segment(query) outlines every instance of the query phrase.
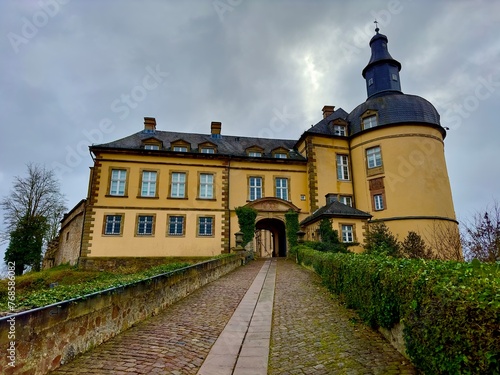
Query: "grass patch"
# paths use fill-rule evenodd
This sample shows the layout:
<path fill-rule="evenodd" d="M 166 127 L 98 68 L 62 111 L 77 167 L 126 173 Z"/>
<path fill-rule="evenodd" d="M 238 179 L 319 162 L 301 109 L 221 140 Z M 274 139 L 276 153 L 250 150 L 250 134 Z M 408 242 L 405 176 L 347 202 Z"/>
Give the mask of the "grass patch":
<path fill-rule="evenodd" d="M 69 265 L 62 265 L 38 272 L 30 272 L 15 279 L 16 297 L 14 302 L 15 310 L 9 312 L 7 296 L 8 280 L 4 279 L 0 280 L 0 316 L 14 312 L 18 312 L 48 305 L 69 299 L 76 298 L 113 287 L 122 286 L 191 265 L 212 258 L 200 259 L 183 259 L 175 258 L 170 261 L 167 259 L 165 264 L 146 269 L 139 265 L 125 268 L 120 268 L 113 272 L 95 271 L 85 271 Z"/>

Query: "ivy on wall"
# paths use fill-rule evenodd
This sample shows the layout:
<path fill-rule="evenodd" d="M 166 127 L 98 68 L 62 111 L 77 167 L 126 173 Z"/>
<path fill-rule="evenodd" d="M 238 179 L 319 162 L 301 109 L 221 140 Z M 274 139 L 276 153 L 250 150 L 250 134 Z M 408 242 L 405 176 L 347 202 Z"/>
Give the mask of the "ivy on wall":
<path fill-rule="evenodd" d="M 241 206 L 243 207 L 236 207 L 235 210 L 238 218 L 238 222 L 240 230 L 243 234 L 243 241 L 242 246 L 245 247 L 253 239 L 255 231 L 255 223 L 257 215 L 257 211 L 250 207 Z"/>
<path fill-rule="evenodd" d="M 292 248 L 296 246 L 297 244 L 297 232 L 300 230 L 298 218 L 298 213 L 292 210 L 289 210 L 285 215 L 286 236 L 287 238 L 289 247 Z"/>

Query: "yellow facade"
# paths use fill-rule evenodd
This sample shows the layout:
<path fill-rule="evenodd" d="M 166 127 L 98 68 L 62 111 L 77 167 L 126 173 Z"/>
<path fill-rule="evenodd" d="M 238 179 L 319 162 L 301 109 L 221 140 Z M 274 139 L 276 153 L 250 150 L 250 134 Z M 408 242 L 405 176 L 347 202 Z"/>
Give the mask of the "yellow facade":
<path fill-rule="evenodd" d="M 362 73 L 366 81 L 368 98 L 350 113 L 332 106 L 323 106 L 323 118 L 297 140 L 267 139 L 224 135 L 221 122 L 211 122 L 210 134 L 196 134 L 157 130 L 155 118 L 145 118 L 144 129 L 126 138 L 90 148 L 94 158 L 84 222 L 81 257 L 122 257 L 209 256 L 227 252 L 236 246 L 235 235 L 239 230 L 235 207 L 248 206 L 257 210 L 256 237 L 251 246 L 259 256 L 286 256 L 288 246 L 285 233 L 285 213 L 290 210 L 297 212 L 307 240 L 317 240 L 320 220 L 327 218 L 342 240 L 352 244 L 351 251 L 361 251 L 369 223 L 382 221 L 402 241 L 411 230 L 417 232 L 431 245 L 438 244 L 443 232 L 458 233 L 444 152 L 445 130 L 440 126 L 439 115 L 431 103 L 417 96 L 403 94 L 399 82 L 400 63 L 391 57 L 387 49 L 387 37 L 377 31 L 370 43 L 372 57 Z M 435 245 L 434 252 L 448 251 Z"/>

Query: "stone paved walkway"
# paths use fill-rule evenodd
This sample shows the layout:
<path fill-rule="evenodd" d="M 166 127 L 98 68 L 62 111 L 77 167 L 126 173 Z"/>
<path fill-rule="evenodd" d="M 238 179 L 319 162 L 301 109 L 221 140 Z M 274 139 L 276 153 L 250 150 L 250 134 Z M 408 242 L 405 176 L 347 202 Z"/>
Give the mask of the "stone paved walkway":
<path fill-rule="evenodd" d="M 53 374 L 202 374 L 214 364 L 212 354 L 222 354 L 227 348 L 227 355 L 235 358 L 233 374 L 262 374 L 261 362 L 269 360 L 268 374 L 416 374 L 414 368 L 379 335 L 356 321 L 354 313 L 339 305 L 321 285 L 318 277 L 312 272 L 301 267 L 290 261 L 272 259 L 272 261 L 254 261 L 211 283 L 182 300 L 159 315 L 139 324 L 57 370 Z M 272 315 L 272 334 L 265 328 L 266 324 L 270 325 Z M 236 326 L 242 334 L 234 334 Z"/>
<path fill-rule="evenodd" d="M 413 366 L 376 332 L 357 321 L 355 312 L 340 305 L 321 284 L 319 277 L 311 271 L 300 267 L 292 261 L 279 261 L 276 280 L 272 337 L 268 375 L 323 374 L 416 374 Z"/>

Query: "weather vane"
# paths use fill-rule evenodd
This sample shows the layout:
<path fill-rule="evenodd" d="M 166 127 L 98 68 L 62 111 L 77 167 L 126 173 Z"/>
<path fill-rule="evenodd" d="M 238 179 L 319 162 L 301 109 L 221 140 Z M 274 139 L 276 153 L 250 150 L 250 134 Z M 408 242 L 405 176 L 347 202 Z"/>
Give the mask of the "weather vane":
<path fill-rule="evenodd" d="M 379 31 L 378 22 L 375 18 L 374 24 L 375 22 L 376 26 L 375 30 L 378 35 Z"/>

